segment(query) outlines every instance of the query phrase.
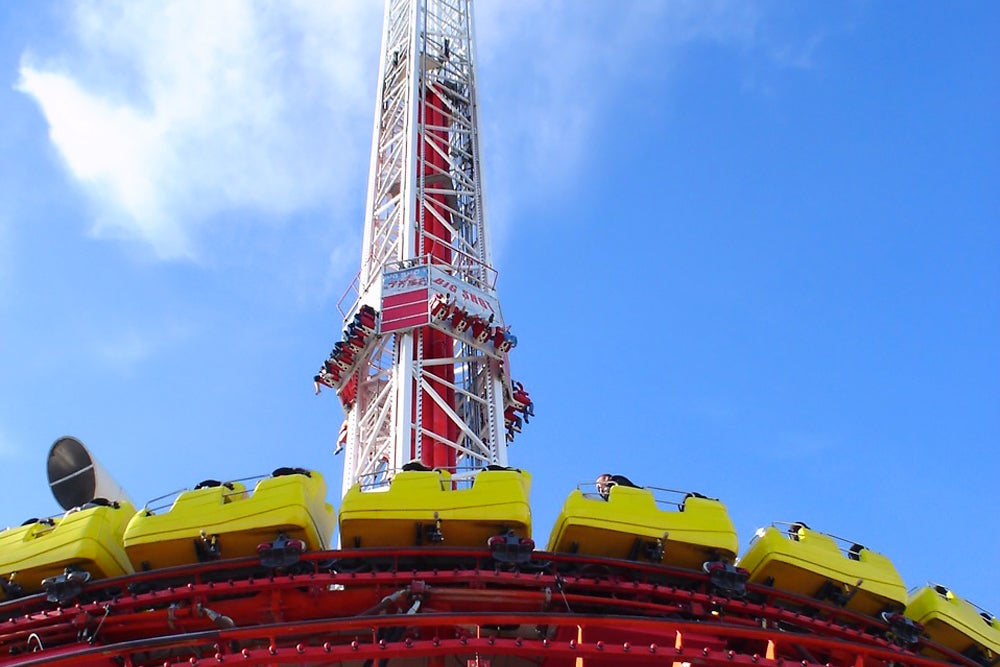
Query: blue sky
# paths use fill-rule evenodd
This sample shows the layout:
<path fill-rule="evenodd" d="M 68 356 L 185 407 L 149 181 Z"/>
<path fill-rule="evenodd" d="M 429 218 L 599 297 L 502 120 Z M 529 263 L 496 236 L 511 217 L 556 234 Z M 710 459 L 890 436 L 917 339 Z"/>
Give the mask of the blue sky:
<path fill-rule="evenodd" d="M 504 312 L 520 339 L 511 366 L 536 401 L 536 416 L 510 449 L 510 461 L 534 473 L 535 538 L 543 544 L 563 499 L 576 484 L 609 469 L 644 483 L 716 495 L 728 505 L 745 547 L 757 526 L 796 519 L 879 550 L 893 559 L 909 587 L 934 580 L 1000 614 L 1000 521 L 995 510 L 1000 436 L 1000 6 L 990 3 L 515 2 L 482 1 L 476 5 L 487 201 Z M 381 3 L 0 2 L 0 465 L 0 525 L 58 511 L 43 477 L 47 447 L 65 433 L 82 438 L 139 503 L 209 477 L 238 478 L 293 464 L 321 470 L 338 495 L 342 460 L 332 454 L 342 415 L 333 395 L 313 396 L 311 378 L 341 330 L 336 303 L 358 268 L 381 18 Z"/>

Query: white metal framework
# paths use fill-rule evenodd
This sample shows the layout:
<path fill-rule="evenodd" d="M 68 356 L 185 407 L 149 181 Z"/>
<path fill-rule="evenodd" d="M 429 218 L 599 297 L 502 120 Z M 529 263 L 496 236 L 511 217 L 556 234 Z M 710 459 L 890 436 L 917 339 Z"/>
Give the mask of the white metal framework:
<path fill-rule="evenodd" d="M 484 212 L 477 109 L 471 0 L 387 0 L 382 45 L 360 274 L 352 292 L 354 303 L 346 312 L 344 337 L 321 369 L 316 381 L 336 389 L 347 413 L 339 444 L 345 450 L 344 493 L 355 483 L 384 484 L 405 463 L 419 459 L 425 466 L 453 469 L 506 464 L 506 446 L 533 410 L 524 388 L 510 380 L 507 353 L 516 343 L 500 312 Z"/>

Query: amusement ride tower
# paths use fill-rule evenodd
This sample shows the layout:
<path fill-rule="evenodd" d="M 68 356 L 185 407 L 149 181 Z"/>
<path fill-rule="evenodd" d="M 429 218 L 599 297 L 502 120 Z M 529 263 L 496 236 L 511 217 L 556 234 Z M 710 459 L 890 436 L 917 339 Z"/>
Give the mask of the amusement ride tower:
<path fill-rule="evenodd" d="M 430 468 L 470 470 L 507 463 L 506 448 L 533 409 L 521 385 L 511 381 L 508 353 L 516 344 L 500 309 L 485 217 L 471 0 L 389 0 L 386 5 L 377 93 L 360 273 L 348 294 L 344 333 L 315 378 L 318 384 L 336 389 L 347 414 L 337 447 L 345 452 L 343 490 L 362 480 L 369 487 L 389 482 L 386 473 L 415 460 Z"/>

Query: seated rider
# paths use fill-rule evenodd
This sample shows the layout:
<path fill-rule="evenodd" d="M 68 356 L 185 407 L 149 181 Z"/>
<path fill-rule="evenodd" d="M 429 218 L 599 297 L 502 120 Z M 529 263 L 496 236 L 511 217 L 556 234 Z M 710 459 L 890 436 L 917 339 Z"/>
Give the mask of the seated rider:
<path fill-rule="evenodd" d="M 609 499 L 610 490 L 612 486 L 619 485 L 635 488 L 641 488 L 626 477 L 622 475 L 613 475 L 609 473 L 604 473 L 599 475 L 596 481 L 597 490 L 600 496 L 605 500 Z"/>

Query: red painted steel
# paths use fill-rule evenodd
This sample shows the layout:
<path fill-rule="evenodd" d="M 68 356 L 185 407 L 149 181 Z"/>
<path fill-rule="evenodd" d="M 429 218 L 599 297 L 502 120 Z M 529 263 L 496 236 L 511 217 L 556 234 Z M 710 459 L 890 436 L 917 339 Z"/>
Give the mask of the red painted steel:
<path fill-rule="evenodd" d="M 449 180 L 447 158 L 449 151 L 447 117 L 442 108 L 442 99 L 429 85 L 424 92 L 425 96 L 421 111 L 423 126 L 423 159 L 421 171 L 424 187 L 439 189 Z M 419 420 L 422 431 L 420 439 L 421 460 L 426 466 L 454 471 L 456 462 L 456 450 L 442 443 L 441 438 L 454 443 L 458 436 L 457 427 L 443 408 L 433 400 L 430 393 L 414 386 L 414 396 L 418 390 L 422 392 Z M 452 261 L 452 232 L 443 221 L 451 222 L 451 216 L 443 193 L 433 192 L 424 194 L 425 206 L 421 212 L 422 223 L 417 230 L 417 245 L 421 256 L 428 257 L 432 264 L 450 265 Z M 454 340 L 449 334 L 425 325 L 419 329 L 418 338 L 427 375 L 437 392 L 448 406 L 454 406 L 455 369 L 451 363 L 433 364 L 435 360 L 454 358 Z M 416 452 L 411 450 L 411 459 L 416 458 Z"/>
<path fill-rule="evenodd" d="M 731 599 L 713 592 L 704 573 L 636 562 L 535 552 L 533 561 L 516 570 L 493 561 L 486 549 L 411 548 L 308 553 L 293 573 L 267 570 L 251 559 L 213 562 L 92 583 L 77 602 L 59 606 L 38 595 L 0 604 L 0 665 L 66 665 L 353 664 L 405 657 L 411 665 L 466 664 L 477 659 L 504 665 L 680 665 L 790 667 L 930 667 L 943 664 L 977 667 L 973 661 L 948 651 L 948 663 L 915 654 L 888 641 L 886 623 L 813 600 L 750 584 L 747 599 Z"/>

